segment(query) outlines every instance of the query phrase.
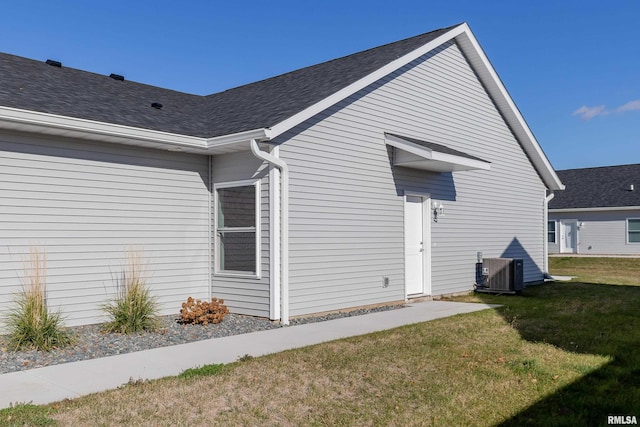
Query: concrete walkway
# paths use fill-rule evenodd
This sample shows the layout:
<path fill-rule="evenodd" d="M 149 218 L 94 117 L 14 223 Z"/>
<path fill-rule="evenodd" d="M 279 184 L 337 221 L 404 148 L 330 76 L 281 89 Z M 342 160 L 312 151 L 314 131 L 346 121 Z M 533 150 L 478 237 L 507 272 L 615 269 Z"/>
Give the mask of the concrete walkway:
<path fill-rule="evenodd" d="M 309 324 L 281 328 L 142 351 L 121 355 L 50 366 L 0 375 L 0 408 L 5 408 L 14 403 L 25 403 L 44 404 L 119 387 L 132 379 L 155 379 L 176 375 L 187 369 L 203 365 L 235 362 L 243 355 L 259 356 L 314 344 L 398 327 L 495 307 L 491 305 L 436 301 L 409 303 L 406 308 Z"/>

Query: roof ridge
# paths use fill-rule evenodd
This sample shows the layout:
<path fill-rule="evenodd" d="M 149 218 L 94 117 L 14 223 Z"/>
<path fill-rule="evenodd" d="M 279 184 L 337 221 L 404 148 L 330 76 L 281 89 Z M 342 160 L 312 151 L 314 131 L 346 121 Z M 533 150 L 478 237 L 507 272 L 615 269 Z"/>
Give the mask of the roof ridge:
<path fill-rule="evenodd" d="M 420 38 L 436 32 L 440 32 L 444 33 L 452 29 L 464 24 L 463 22 L 454 25 L 433 30 L 423 33 L 380 45 L 371 47 L 360 51 L 351 53 L 340 57 L 331 59 L 317 63 L 298 68 L 258 80 L 247 83 L 207 95 L 205 95 L 205 99 L 214 96 L 264 82 L 270 80 L 286 76 L 295 73 L 304 71 L 308 69 L 343 60 L 347 58 L 355 56 L 376 50 L 387 48 L 392 45 L 397 45 L 408 41 L 414 39 Z"/>
<path fill-rule="evenodd" d="M 615 165 L 593 166 L 589 167 L 575 168 L 571 168 L 559 170 L 556 171 L 558 172 L 573 171 L 577 171 L 595 169 L 616 168 L 627 167 L 632 166 L 636 166 L 640 167 L 640 163 L 628 163 L 630 164 Z"/>

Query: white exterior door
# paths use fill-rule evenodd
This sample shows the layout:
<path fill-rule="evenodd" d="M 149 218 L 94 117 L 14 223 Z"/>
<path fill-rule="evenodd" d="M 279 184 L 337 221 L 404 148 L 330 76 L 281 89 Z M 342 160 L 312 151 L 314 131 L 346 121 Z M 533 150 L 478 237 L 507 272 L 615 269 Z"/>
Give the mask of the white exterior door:
<path fill-rule="evenodd" d="M 425 215 L 425 205 L 428 206 L 430 199 L 420 196 L 406 196 L 405 203 L 405 283 L 407 295 L 426 294 L 430 293 L 430 272 L 428 260 L 429 238 L 428 227 L 429 229 L 428 215 Z"/>
<path fill-rule="evenodd" d="M 577 253 L 577 220 L 564 220 L 560 222 L 560 253 Z"/>

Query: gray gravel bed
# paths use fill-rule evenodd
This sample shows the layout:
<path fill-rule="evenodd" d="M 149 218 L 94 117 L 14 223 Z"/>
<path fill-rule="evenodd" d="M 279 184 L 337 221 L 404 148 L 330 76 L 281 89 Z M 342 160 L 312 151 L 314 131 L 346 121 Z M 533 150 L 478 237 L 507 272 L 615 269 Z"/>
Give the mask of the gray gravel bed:
<path fill-rule="evenodd" d="M 6 336 L 0 336 L 0 374 L 89 359 L 109 356 L 208 339 L 228 336 L 298 325 L 366 314 L 376 312 L 402 308 L 402 305 L 390 305 L 366 309 L 362 309 L 326 315 L 294 319 L 290 322 L 290 326 L 284 326 L 266 319 L 234 314 L 229 314 L 220 324 L 198 325 L 179 324 L 177 316 L 165 316 L 161 318 L 161 326 L 158 332 L 129 335 L 101 332 L 101 325 L 90 325 L 71 328 L 76 337 L 76 343 L 72 346 L 47 352 L 33 350 L 25 351 L 7 351 L 6 346 Z"/>

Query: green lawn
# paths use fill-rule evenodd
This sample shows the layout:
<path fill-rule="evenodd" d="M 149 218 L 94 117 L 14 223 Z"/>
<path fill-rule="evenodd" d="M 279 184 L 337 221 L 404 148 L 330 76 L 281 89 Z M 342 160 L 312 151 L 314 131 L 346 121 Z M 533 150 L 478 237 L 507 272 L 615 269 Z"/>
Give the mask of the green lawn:
<path fill-rule="evenodd" d="M 629 286 L 640 269 L 640 260 L 606 259 L 607 268 L 622 277 L 604 284 L 570 282 L 549 284 L 527 288 L 521 296 L 471 295 L 455 299 L 503 304 L 500 309 L 477 312 L 257 358 L 247 358 L 233 364 L 193 370 L 180 377 L 146 382 L 134 382 L 120 389 L 45 406 L 26 406 L 0 411 L 0 425 L 190 426 L 194 425 L 325 426 L 436 426 L 606 425 L 608 414 L 640 416 L 640 286 Z M 558 259 L 551 260 L 553 274 L 572 274 L 595 283 L 594 271 L 604 271 L 598 259 Z"/>
<path fill-rule="evenodd" d="M 640 286 L 640 259 L 636 258 L 602 258 L 580 257 L 558 257 L 554 256 L 549 258 L 550 272 L 557 275 L 576 276 L 576 280 L 587 283 L 592 283 Z"/>

